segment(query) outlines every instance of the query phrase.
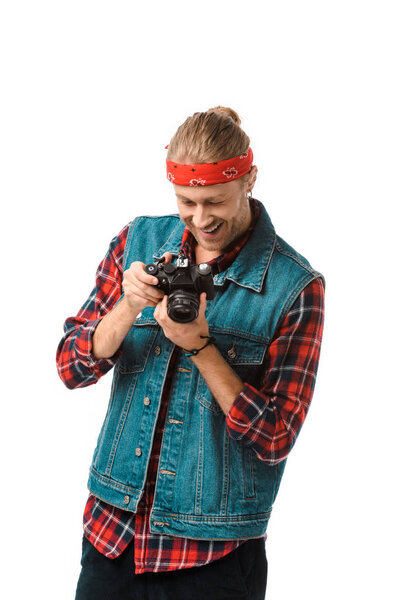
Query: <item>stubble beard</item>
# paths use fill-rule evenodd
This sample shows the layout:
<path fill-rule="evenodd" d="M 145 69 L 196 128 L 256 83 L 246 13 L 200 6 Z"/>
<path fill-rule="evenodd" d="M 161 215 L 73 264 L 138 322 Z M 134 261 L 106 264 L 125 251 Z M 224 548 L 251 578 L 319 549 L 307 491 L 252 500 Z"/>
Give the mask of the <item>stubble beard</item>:
<path fill-rule="evenodd" d="M 205 250 L 210 251 L 221 251 L 221 254 L 231 247 L 235 242 L 239 238 L 245 233 L 245 223 L 246 225 L 246 230 L 251 221 L 251 210 L 246 196 L 246 202 L 243 202 L 241 209 L 239 213 L 230 224 L 230 230 L 226 232 L 222 240 L 204 240 L 200 235 L 198 239 L 193 231 L 192 225 L 190 228 L 199 246 Z M 228 223 L 224 220 L 223 220 L 223 228 Z M 221 243 L 224 246 L 221 248 Z"/>

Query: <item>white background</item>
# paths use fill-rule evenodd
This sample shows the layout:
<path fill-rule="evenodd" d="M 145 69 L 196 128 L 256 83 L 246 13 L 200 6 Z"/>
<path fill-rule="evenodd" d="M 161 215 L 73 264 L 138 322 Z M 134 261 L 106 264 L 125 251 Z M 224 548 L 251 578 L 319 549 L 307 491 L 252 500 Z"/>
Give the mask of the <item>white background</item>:
<path fill-rule="evenodd" d="M 75 314 L 92 289 L 96 269 L 111 240 L 134 215 L 177 212 L 173 190 L 165 176 L 165 146 L 187 116 L 220 104 L 236 109 L 250 138 L 259 174 L 253 195 L 264 203 L 278 232 L 326 276 L 326 320 L 318 378 L 309 415 L 289 460 L 268 529 L 267 552 L 269 563 L 267 596 L 270 600 L 307 599 L 398 598 L 399 522 L 398 260 L 399 146 L 399 21 L 396 2 L 363 0 L 254 2 L 135 2 L 13 0 L 0 5 L 1 148 L 2 336 L 1 425 L 2 493 L 1 557 L 3 598 L 73 599 L 80 566 L 83 509 L 87 496 L 86 482 L 92 454 L 107 407 L 112 373 L 108 373 L 97 385 L 69 392 L 56 374 L 55 355 L 65 317 Z"/>

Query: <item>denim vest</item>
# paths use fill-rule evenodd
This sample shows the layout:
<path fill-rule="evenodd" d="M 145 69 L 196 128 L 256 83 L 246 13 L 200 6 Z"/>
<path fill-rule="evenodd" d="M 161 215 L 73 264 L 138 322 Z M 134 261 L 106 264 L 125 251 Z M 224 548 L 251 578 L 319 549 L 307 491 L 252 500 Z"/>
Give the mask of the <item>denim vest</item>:
<path fill-rule="evenodd" d="M 217 540 L 247 539 L 261 537 L 265 532 L 286 462 L 270 465 L 259 459 L 253 450 L 242 441 L 232 439 L 227 432 L 225 416 L 193 362 L 180 350 L 175 367 L 160 455 L 153 506 L 150 515 L 150 532 L 194 539 Z M 250 238 L 227 270 L 214 276 L 216 297 L 207 303 L 206 317 L 220 353 L 242 380 L 257 387 L 261 384 L 264 358 L 273 337 L 294 301 L 309 282 L 322 274 L 311 268 L 309 262 L 278 236 L 263 205 L 259 203 L 261 213 Z M 124 340 L 122 354 L 115 366 L 108 409 L 98 439 L 89 473 L 88 488 L 94 495 L 117 507 L 134 512 L 143 493 L 164 383 L 174 345 L 165 336 L 153 315 L 154 307 L 146 307 L 139 315 Z M 184 225 L 177 214 L 162 216 L 144 216 L 134 219 L 130 225 L 123 261 L 123 271 L 136 259 L 149 264 L 168 250 L 176 258 L 180 248 Z"/>

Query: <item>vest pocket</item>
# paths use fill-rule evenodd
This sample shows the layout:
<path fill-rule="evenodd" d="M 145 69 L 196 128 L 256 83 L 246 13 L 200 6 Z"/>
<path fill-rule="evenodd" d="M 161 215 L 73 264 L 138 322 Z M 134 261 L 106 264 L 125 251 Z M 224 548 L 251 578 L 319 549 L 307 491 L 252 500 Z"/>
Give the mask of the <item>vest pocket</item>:
<path fill-rule="evenodd" d="M 242 380 L 256 387 L 261 381 L 264 373 L 262 366 L 268 345 L 267 343 L 261 343 L 251 340 L 230 334 L 223 334 L 213 331 L 209 334 L 215 337 L 217 347 L 224 359 L 238 375 Z M 222 410 L 218 403 L 212 395 L 203 377 L 199 373 L 195 397 L 198 401 L 209 410 L 215 413 L 220 413 Z"/>
<path fill-rule="evenodd" d="M 262 364 L 268 347 L 268 343 L 263 343 L 237 336 L 227 335 L 216 335 L 218 348 L 221 354 L 231 367 L 239 376 L 244 381 L 256 386 L 260 383 L 263 375 L 262 368 Z"/>

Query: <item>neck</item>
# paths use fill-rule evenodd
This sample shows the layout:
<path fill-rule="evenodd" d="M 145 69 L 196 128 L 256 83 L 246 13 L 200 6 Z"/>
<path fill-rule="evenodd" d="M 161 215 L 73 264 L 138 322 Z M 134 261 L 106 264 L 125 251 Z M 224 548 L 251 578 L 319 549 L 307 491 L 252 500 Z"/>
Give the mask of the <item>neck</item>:
<path fill-rule="evenodd" d="M 202 263 L 207 262 L 221 255 L 224 251 L 207 251 L 197 244 L 195 248 L 195 252 L 196 262 L 198 264 Z"/>

